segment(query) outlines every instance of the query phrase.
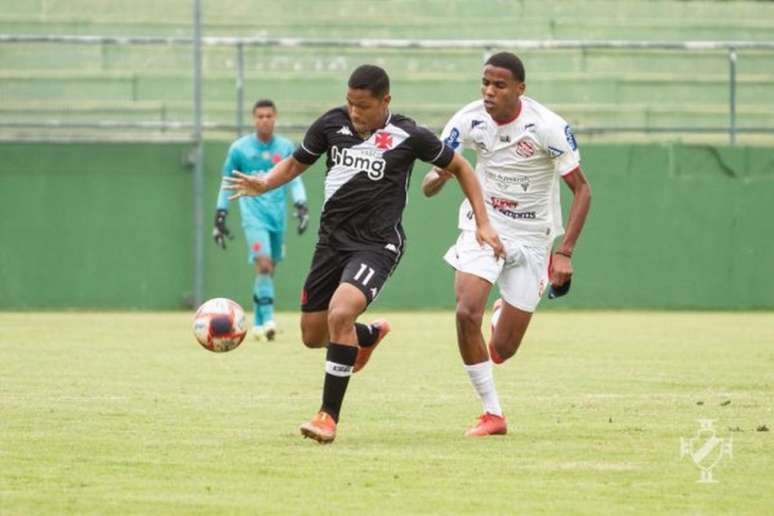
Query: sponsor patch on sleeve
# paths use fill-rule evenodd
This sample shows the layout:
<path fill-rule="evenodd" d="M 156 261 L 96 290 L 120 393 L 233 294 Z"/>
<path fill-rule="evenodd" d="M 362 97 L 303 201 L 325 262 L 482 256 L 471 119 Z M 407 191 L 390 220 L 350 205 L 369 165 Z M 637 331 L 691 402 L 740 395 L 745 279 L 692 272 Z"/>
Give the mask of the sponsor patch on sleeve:
<path fill-rule="evenodd" d="M 577 141 L 569 125 L 566 125 L 564 130 L 567 141 L 570 146 L 570 148 L 574 151 L 578 149 Z"/>
<path fill-rule="evenodd" d="M 459 130 L 455 127 L 451 131 L 448 137 L 443 141 L 447 146 L 455 150 L 460 146 L 459 138 L 460 134 Z"/>
<path fill-rule="evenodd" d="M 563 151 L 552 146 L 549 146 L 548 149 L 550 156 L 552 159 L 556 158 L 560 156 L 564 153 Z"/>

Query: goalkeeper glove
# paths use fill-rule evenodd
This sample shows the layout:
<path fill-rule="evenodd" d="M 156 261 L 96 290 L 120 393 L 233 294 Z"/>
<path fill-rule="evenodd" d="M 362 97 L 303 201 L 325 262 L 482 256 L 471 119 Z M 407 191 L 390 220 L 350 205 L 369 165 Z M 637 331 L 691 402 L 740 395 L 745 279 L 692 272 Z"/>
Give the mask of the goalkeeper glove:
<path fill-rule="evenodd" d="M 295 215 L 298 219 L 298 223 L 297 230 L 299 235 L 303 234 L 306 230 L 308 226 L 309 222 L 308 208 L 305 202 L 297 202 L 294 204 L 296 211 Z"/>
<path fill-rule="evenodd" d="M 233 240 L 230 230 L 225 225 L 227 213 L 227 210 L 221 209 L 216 210 L 214 226 L 212 234 L 215 244 L 221 246 L 225 251 L 226 247 L 225 239 L 227 238 Z"/>

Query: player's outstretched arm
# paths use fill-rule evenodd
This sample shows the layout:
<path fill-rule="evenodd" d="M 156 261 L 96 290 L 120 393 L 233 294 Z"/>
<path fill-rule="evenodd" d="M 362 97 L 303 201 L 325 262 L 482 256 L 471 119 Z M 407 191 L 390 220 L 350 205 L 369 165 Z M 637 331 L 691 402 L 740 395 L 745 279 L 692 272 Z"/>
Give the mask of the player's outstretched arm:
<path fill-rule="evenodd" d="M 278 187 L 290 181 L 305 171 L 309 166 L 297 161 L 294 157 L 289 156 L 277 164 L 269 173 L 264 176 L 253 176 L 242 173 L 238 171 L 233 171 L 234 177 L 223 177 L 226 184 L 222 187 L 225 190 L 236 192 L 228 198 L 230 201 L 244 196 L 256 196 Z"/>
<path fill-rule="evenodd" d="M 431 197 L 439 193 L 447 181 L 453 177 L 452 173 L 446 170 L 435 167 L 434 166 L 424 177 L 421 187 L 423 192 L 426 197 Z"/>
<path fill-rule="evenodd" d="M 590 209 L 591 197 L 591 187 L 581 169 L 578 168 L 562 177 L 573 193 L 573 199 L 568 218 L 566 231 L 561 243 L 554 252 L 549 279 L 552 285 L 563 285 L 572 278 L 573 270 L 571 260 L 575 245 L 580 235 L 588 213 Z"/>
<path fill-rule="evenodd" d="M 494 249 L 495 257 L 504 259 L 505 255 L 504 247 L 497 233 L 491 225 L 486 210 L 480 186 L 473 170 L 467 161 L 460 155 L 455 153 L 454 157 L 446 169 L 457 178 L 461 188 L 468 199 L 471 205 L 474 214 L 477 227 L 476 236 L 479 244 L 487 243 Z"/>

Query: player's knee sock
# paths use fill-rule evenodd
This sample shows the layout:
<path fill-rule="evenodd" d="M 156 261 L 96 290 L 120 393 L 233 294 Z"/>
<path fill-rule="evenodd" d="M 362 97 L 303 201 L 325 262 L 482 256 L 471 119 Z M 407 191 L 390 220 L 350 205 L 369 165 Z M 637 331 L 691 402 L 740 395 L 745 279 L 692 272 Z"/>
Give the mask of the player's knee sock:
<path fill-rule="evenodd" d="M 329 414 L 334 420 L 338 422 L 341 406 L 357 355 L 357 347 L 338 344 L 330 342 L 327 349 L 325 368 L 326 371 L 323 392 L 321 409 Z"/>
<path fill-rule="evenodd" d="M 274 288 L 272 275 L 267 274 L 259 274 L 256 279 L 255 290 L 256 291 L 254 300 L 256 304 L 256 311 L 259 312 L 263 324 L 274 320 Z"/>
<path fill-rule="evenodd" d="M 259 277 L 257 276 L 254 282 L 253 294 L 254 310 L 254 326 L 263 326 L 263 318 L 262 313 L 259 307 L 259 298 L 260 300 L 259 291 Z"/>
<path fill-rule="evenodd" d="M 359 346 L 364 347 L 368 347 L 372 346 L 375 342 L 378 336 L 378 332 L 371 325 L 367 325 L 360 323 L 355 323 L 355 329 L 358 341 Z"/>
<path fill-rule="evenodd" d="M 489 360 L 476 364 L 464 366 L 472 384 L 482 402 L 485 411 L 502 417 L 502 411 L 499 400 L 494 381 L 492 364 Z"/>

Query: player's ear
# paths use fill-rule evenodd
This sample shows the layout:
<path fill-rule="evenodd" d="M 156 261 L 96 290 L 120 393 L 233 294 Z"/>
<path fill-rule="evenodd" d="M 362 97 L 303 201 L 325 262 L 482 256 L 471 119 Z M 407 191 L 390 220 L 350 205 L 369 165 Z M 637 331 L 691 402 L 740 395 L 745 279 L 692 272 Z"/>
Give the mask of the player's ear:
<path fill-rule="evenodd" d="M 389 105 L 389 104 L 391 100 L 391 95 L 388 93 L 384 95 L 383 102 L 385 105 Z"/>

